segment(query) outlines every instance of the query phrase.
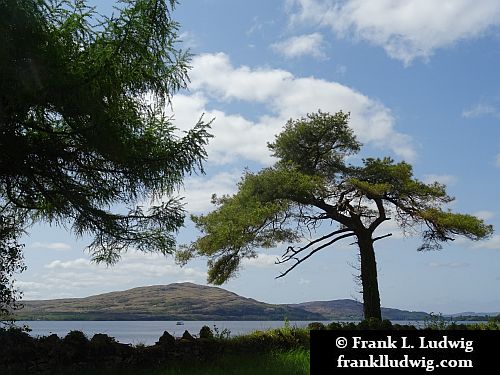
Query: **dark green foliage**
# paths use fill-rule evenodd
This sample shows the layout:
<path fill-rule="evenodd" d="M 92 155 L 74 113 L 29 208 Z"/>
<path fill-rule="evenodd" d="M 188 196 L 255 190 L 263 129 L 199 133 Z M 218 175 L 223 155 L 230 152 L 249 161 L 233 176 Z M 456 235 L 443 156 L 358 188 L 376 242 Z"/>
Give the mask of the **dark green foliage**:
<path fill-rule="evenodd" d="M 398 163 L 389 158 L 377 159 L 372 158 L 364 159 L 361 165 L 350 165 L 345 157 L 359 152 L 360 146 L 348 124 L 348 115 L 341 111 L 333 115 L 321 112 L 296 120 L 290 120 L 269 148 L 278 161 L 272 166 L 257 173 L 245 172 L 235 195 L 212 198 L 217 208 L 209 214 L 191 217 L 203 235 L 194 242 L 178 251 L 177 259 L 182 263 L 196 255 L 208 256 L 208 281 L 220 285 L 238 273 L 242 259 L 256 257 L 258 249 L 287 244 L 287 249 L 275 263 L 290 265 L 279 277 L 283 277 L 317 252 L 330 247 L 337 242 L 348 238 L 358 244 L 360 257 L 360 277 L 363 290 L 364 317 L 382 320 L 374 246 L 375 242 L 393 234 L 375 235 L 375 231 L 385 221 L 393 219 L 403 230 L 422 234 L 423 243 L 418 250 L 440 249 L 442 242 L 452 241 L 456 236 L 464 236 L 472 240 L 484 239 L 492 234 L 493 228 L 474 216 L 454 213 L 445 207 L 454 199 L 447 195 L 444 185 L 437 183 L 427 184 L 415 179 L 411 165 L 403 161 Z M 301 244 L 320 228 L 327 228 L 327 234 L 321 235 L 305 244 Z"/>
<path fill-rule="evenodd" d="M 194 341 L 196 339 L 186 330 L 185 330 L 181 338 L 184 340 L 190 341 Z"/>
<path fill-rule="evenodd" d="M 0 212 L 0 328 L 4 325 L 12 323 L 13 317 L 12 312 L 21 306 L 16 302 L 20 297 L 20 293 L 14 288 L 13 281 L 14 274 L 21 272 L 25 269 L 22 252 L 23 245 L 17 243 L 17 239 L 20 231 L 12 221 L 5 217 Z"/>
<path fill-rule="evenodd" d="M 71 227 L 77 235 L 89 234 L 95 237 L 89 248 L 96 261 L 113 263 L 131 246 L 139 250 L 166 253 L 173 251 L 175 240 L 173 233 L 183 224 L 184 212 L 181 200 L 173 197 L 186 174 L 200 169 L 206 155 L 204 148 L 209 137 L 206 123 L 201 120 L 189 131 L 182 133 L 174 128 L 167 104 L 175 92 L 187 86 L 190 55 L 177 47 L 179 25 L 170 17 L 175 0 L 126 0 L 121 2 L 120 10 L 110 17 L 99 15 L 83 1 L 8 0 L 0 2 L 0 140 L 0 204 L 2 217 L 11 219 L 20 229 L 38 220 Z M 145 199 L 164 197 L 163 203 L 143 207 Z"/>
<path fill-rule="evenodd" d="M 285 126 L 283 132 L 277 135 L 274 143 L 268 143 L 269 149 L 273 152 L 273 156 L 277 157 L 281 163 L 296 166 L 303 173 L 311 175 L 318 175 L 333 179 L 337 173 L 345 169 L 344 158 L 359 151 L 361 144 L 356 140 L 353 132 L 348 125 L 349 114 L 339 112 L 333 115 L 319 111 L 318 113 L 309 114 L 304 118 L 296 120 L 289 120 Z"/>
<path fill-rule="evenodd" d="M 362 321 L 358 324 L 358 328 L 362 330 L 388 330 L 392 329 L 392 323 L 388 320 L 381 320 L 373 318 L 369 318 L 371 319 L 366 319 Z"/>
<path fill-rule="evenodd" d="M 325 324 L 320 322 L 311 322 L 313 323 L 309 323 L 307 327 L 310 330 L 325 330 L 326 328 Z"/>
<path fill-rule="evenodd" d="M 91 358 L 102 358 L 115 355 L 118 353 L 118 349 L 116 345 L 116 340 L 112 337 L 111 337 L 106 334 L 95 334 L 90 341 L 90 354 Z"/>
<path fill-rule="evenodd" d="M 42 221 L 70 228 L 78 235 L 88 234 L 94 238 L 89 248 L 94 260 L 111 264 L 119 260 L 121 253 L 132 247 L 141 251 L 168 254 L 175 250 L 175 233 L 184 221 L 183 203 L 175 196 L 185 174 L 201 170 L 208 138 L 208 124 L 201 119 L 191 130 L 182 133 L 174 127 L 168 105 L 173 94 L 188 83 L 190 54 L 177 47 L 179 24 L 170 17 L 175 4 L 174 0 L 123 0 L 114 15 L 110 17 L 99 15 L 82 0 L 0 0 L 0 179 L 0 300 L 0 314 L 13 307 L 16 296 L 10 283 L 13 271 L 23 271 L 21 247 L 17 242 L 19 232 L 35 222 Z M 147 202 L 157 198 L 162 198 L 162 203 Z"/>
<path fill-rule="evenodd" d="M 39 337 L 37 341 L 38 347 L 37 351 L 43 353 L 48 358 L 55 358 L 62 361 L 63 355 L 62 356 L 63 350 L 62 339 L 55 334 L 50 334 L 52 335 Z"/>
<path fill-rule="evenodd" d="M 284 351 L 298 349 L 309 349 L 309 330 L 285 324 L 283 327 L 264 331 L 256 331 L 246 335 L 231 337 L 226 344 L 226 350 L 233 352 L 258 352 L 263 353 L 277 351 Z"/>
<path fill-rule="evenodd" d="M 461 324 L 451 321 L 447 321 L 442 318 L 443 317 L 439 317 L 425 323 L 424 329 L 429 330 L 491 330 L 500 330 L 500 323 L 493 321 L 483 322 L 477 323 Z"/>
<path fill-rule="evenodd" d="M 444 184 L 436 183 L 426 184 L 414 178 L 412 166 L 405 162 L 395 163 L 391 158 L 375 159 L 369 158 L 363 161 L 364 166 L 353 170 L 353 178 L 349 179 L 349 183 L 359 196 L 363 195 L 374 202 L 383 204 L 385 211 L 385 218 L 392 214 L 400 227 L 405 230 L 418 232 L 421 227 L 426 228 L 422 231 L 423 243 L 418 250 L 427 250 L 440 249 L 443 242 L 453 240 L 455 236 L 460 235 L 476 241 L 486 238 L 492 234 L 492 226 L 486 224 L 475 216 L 454 213 L 442 207 L 455 199 L 447 195 Z M 376 229 L 377 220 L 371 222 L 371 229 Z M 367 214 L 371 211 L 365 206 L 364 210 Z M 363 216 L 361 210 L 359 215 Z"/>
<path fill-rule="evenodd" d="M 417 328 L 413 325 L 408 325 L 392 324 L 392 322 L 388 320 L 380 320 L 372 318 L 361 321 L 360 323 L 352 322 L 332 322 L 326 325 L 326 329 L 331 330 L 350 330 L 348 331 L 357 330 L 416 330 Z"/>
<path fill-rule="evenodd" d="M 424 328 L 429 329 L 435 329 L 439 330 L 442 329 L 446 329 L 448 323 L 442 314 L 438 314 L 430 312 L 432 313 L 429 314 L 429 318 L 425 320 Z"/>
<path fill-rule="evenodd" d="M 215 325 L 213 330 L 214 334 L 214 338 L 218 340 L 226 340 L 230 338 L 231 336 L 231 332 L 230 330 L 226 328 L 220 329 Z"/>
<path fill-rule="evenodd" d="M 36 342 L 24 331 L 16 327 L 12 327 L 7 329 L 0 328 L 0 346 L 2 354 L 0 356 L 0 373 L 4 373 L 6 369 L 12 368 L 20 365 L 27 368 L 31 367 L 38 357 Z"/>
<path fill-rule="evenodd" d="M 72 331 L 71 331 L 65 336 L 63 340 L 65 345 L 70 345 L 82 348 L 82 349 L 87 346 L 88 346 L 89 342 L 88 338 L 86 336 L 82 331 L 74 330 Z"/>
<path fill-rule="evenodd" d="M 343 324 L 339 322 L 332 322 L 326 325 L 327 329 L 332 330 L 338 330 L 342 328 Z"/>
<path fill-rule="evenodd" d="M 63 349 L 63 356 L 67 364 L 74 363 L 85 361 L 88 357 L 90 353 L 90 342 L 86 336 L 80 331 L 71 331 L 62 339 Z"/>
<path fill-rule="evenodd" d="M 229 354 L 208 362 L 188 360 L 184 361 L 172 361 L 165 365 L 154 366 L 150 363 L 146 363 L 141 366 L 129 366 L 122 368 L 117 368 L 101 366 L 89 369 L 62 369 L 58 371 L 50 372 L 54 375 L 66 375 L 69 373 L 76 375 L 201 375 L 223 375 L 227 374 L 238 375 L 309 375 L 309 351 L 300 349 L 283 352 L 263 353 L 247 353 Z"/>
<path fill-rule="evenodd" d="M 96 334 L 90 341 L 80 332 L 74 331 L 62 340 L 55 335 L 35 339 L 18 329 L 0 330 L 0 345 L 2 352 L 0 359 L 0 373 L 24 374 L 30 371 L 55 374 L 188 374 L 192 373 L 215 374 L 225 373 L 244 374 L 264 373 L 269 374 L 283 374 L 306 373 L 309 365 L 309 355 L 310 339 L 309 328 L 297 328 L 286 324 L 281 328 L 264 331 L 258 331 L 242 336 L 220 338 L 209 340 L 202 338 L 190 340 L 174 339 L 167 345 L 159 342 L 151 346 L 137 345 L 136 347 L 118 343 L 112 338 L 103 334 Z M 369 329 L 416 330 L 414 326 L 392 324 L 388 321 L 371 320 L 358 323 L 348 323 L 332 322 L 325 327 L 334 330 L 364 330 Z M 450 325 L 443 329 L 481 329 L 500 330 L 500 324 Z M 85 355 L 79 355 L 74 352 L 78 348 L 84 350 Z M 247 362 L 253 372 L 246 372 Z"/>
<path fill-rule="evenodd" d="M 164 332 L 162 335 L 156 343 L 157 345 L 166 346 L 170 346 L 174 344 L 175 344 L 175 337 L 170 334 L 169 332 L 165 331 Z"/>
<path fill-rule="evenodd" d="M 200 330 L 199 334 L 199 338 L 204 339 L 213 339 L 214 337 L 212 330 L 208 326 L 204 325 Z"/>

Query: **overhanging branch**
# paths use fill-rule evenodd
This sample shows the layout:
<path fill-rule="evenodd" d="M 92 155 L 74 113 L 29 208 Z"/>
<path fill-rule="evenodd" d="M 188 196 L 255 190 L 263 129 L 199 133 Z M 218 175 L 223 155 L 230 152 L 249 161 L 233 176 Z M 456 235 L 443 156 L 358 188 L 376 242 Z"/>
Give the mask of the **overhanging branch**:
<path fill-rule="evenodd" d="M 293 253 L 282 260 L 276 263 L 281 264 L 293 259 L 296 263 L 289 268 L 278 276 L 277 275 L 276 279 L 281 278 L 285 276 L 297 266 L 306 260 L 310 257 L 315 253 L 325 248 L 342 239 L 350 237 L 356 235 L 352 231 L 351 233 L 347 233 L 339 236 L 328 242 L 314 249 L 308 254 L 302 258 L 298 258 L 296 255 L 312 245 L 312 243 L 308 244 L 307 246 L 300 249 L 296 250 L 291 247 L 288 248 L 284 256 L 290 251 Z M 350 230 L 343 230 L 343 232 L 348 231 Z M 316 243 L 320 240 L 316 240 L 315 243 Z"/>
<path fill-rule="evenodd" d="M 378 240 L 386 238 L 392 236 L 392 233 L 388 233 L 388 234 L 382 236 L 376 237 L 371 241 L 374 242 Z"/>
<path fill-rule="evenodd" d="M 276 262 L 276 264 L 281 264 L 286 262 L 296 255 L 306 250 L 312 246 L 327 239 L 339 234 L 345 233 L 351 231 L 348 229 L 342 229 L 335 231 L 328 234 L 310 242 L 307 245 L 296 250 L 293 246 L 289 246 L 286 251 L 282 256 L 282 257 L 281 261 Z"/>

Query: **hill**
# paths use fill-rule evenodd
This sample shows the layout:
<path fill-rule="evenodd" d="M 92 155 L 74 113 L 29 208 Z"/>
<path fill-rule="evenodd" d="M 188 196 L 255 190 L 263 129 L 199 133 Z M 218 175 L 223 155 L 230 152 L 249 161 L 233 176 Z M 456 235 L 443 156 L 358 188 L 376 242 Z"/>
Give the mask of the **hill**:
<path fill-rule="evenodd" d="M 362 303 L 352 300 L 318 301 L 284 305 L 266 303 L 243 297 L 218 287 L 203 286 L 190 283 L 176 283 L 174 284 L 140 287 L 128 290 L 108 293 L 82 298 L 29 301 L 23 301 L 24 308 L 17 313 L 18 320 L 283 320 L 356 320 L 363 319 Z M 383 308 L 383 317 L 392 320 L 421 320 L 429 316 L 425 313 Z"/>
<path fill-rule="evenodd" d="M 21 320 L 283 320 L 287 318 L 291 320 L 320 320 L 324 318 L 319 314 L 284 305 L 277 305 L 260 302 L 250 298 L 245 298 L 221 288 L 204 286 L 188 283 L 175 283 L 175 284 L 140 287 L 124 291 L 114 292 L 82 298 L 30 301 L 23 301 L 24 308 L 18 312 L 17 317 Z"/>
<path fill-rule="evenodd" d="M 341 300 L 307 302 L 298 304 L 292 304 L 288 306 L 319 314 L 323 316 L 327 320 L 356 320 L 363 319 L 363 304 L 357 301 L 349 299 L 339 299 Z M 382 308 L 382 315 L 383 319 L 396 320 L 423 320 L 429 317 L 429 313 L 421 312 L 408 311 L 391 308 Z"/>

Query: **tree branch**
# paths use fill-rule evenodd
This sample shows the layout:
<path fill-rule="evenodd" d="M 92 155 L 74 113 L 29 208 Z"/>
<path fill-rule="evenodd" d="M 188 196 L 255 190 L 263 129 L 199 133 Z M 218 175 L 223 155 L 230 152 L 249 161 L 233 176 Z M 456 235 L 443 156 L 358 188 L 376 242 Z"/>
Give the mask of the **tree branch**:
<path fill-rule="evenodd" d="M 323 200 L 317 200 L 312 204 L 318 208 L 322 209 L 323 210 L 329 215 L 330 215 L 333 220 L 337 221 L 348 228 L 352 229 L 353 223 L 352 224 L 352 219 L 349 217 L 344 215 L 338 211 L 337 207 L 331 205 L 327 203 Z"/>
<path fill-rule="evenodd" d="M 286 251 L 282 256 L 282 260 L 276 263 L 276 264 L 280 264 L 284 263 L 288 261 L 294 256 L 298 254 L 312 246 L 322 241 L 339 234 L 349 232 L 351 231 L 348 229 L 341 229 L 331 233 L 314 240 L 309 243 L 305 246 L 296 250 L 291 246 L 288 247 Z M 287 254 L 292 253 L 291 256 Z"/>
<path fill-rule="evenodd" d="M 386 238 L 392 236 L 392 233 L 388 233 L 388 234 L 382 236 L 376 237 L 371 241 L 374 242 L 378 240 Z"/>
<path fill-rule="evenodd" d="M 284 263 L 288 260 L 293 259 L 297 262 L 296 263 L 278 276 L 274 278 L 276 279 L 281 278 L 288 274 L 291 271 L 297 266 L 306 260 L 310 257 L 315 253 L 325 248 L 342 239 L 350 237 L 356 235 L 353 233 L 349 233 L 345 234 L 335 238 L 331 241 L 318 247 L 310 252 L 309 254 L 304 257 L 300 259 L 297 257 L 290 257 L 286 260 L 285 261 L 281 261 L 280 263 Z M 298 251 L 301 251 L 305 249 L 305 248 L 302 249 Z"/>
<path fill-rule="evenodd" d="M 368 230 L 372 233 L 374 232 L 377 227 L 385 221 L 390 220 L 390 218 L 387 218 L 385 208 L 383 204 L 383 202 L 381 198 L 376 198 L 374 200 L 377 206 L 378 212 L 379 210 L 379 215 L 377 219 L 369 226 Z"/>

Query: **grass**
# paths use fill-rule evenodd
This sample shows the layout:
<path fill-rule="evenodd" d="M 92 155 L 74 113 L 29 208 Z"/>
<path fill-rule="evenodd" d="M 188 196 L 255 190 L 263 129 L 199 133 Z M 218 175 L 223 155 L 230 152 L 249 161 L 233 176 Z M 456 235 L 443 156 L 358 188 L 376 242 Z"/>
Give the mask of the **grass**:
<path fill-rule="evenodd" d="M 462 324 L 457 324 L 456 322 L 450 321 L 444 319 L 441 314 L 435 314 L 431 313 L 430 318 L 425 321 L 424 326 L 425 329 L 440 330 L 453 330 L 457 329 L 478 330 L 500 330 L 500 322 L 494 319 L 490 319 L 489 321 L 485 322 Z"/>
<path fill-rule="evenodd" d="M 262 375 L 305 375 L 310 373 L 309 368 L 310 355 L 309 350 L 303 349 L 295 349 L 288 351 L 278 352 L 263 354 L 255 354 L 251 353 L 243 354 L 234 354 L 226 355 L 216 361 L 206 363 L 178 362 L 169 364 L 168 367 L 162 368 L 99 369 L 71 370 L 71 374 L 78 375 L 171 375 L 193 375 L 197 374 L 210 375 L 253 375 L 257 374 Z M 55 375 L 62 375 L 68 373 L 68 369 L 65 369 L 49 373 Z"/>
<path fill-rule="evenodd" d="M 230 351 L 232 349 L 241 353 L 254 352 L 257 348 L 263 353 L 281 352 L 296 349 L 309 348 L 309 330 L 306 328 L 300 328 L 295 326 L 291 326 L 286 320 L 285 324 L 282 328 L 271 329 L 263 331 L 255 331 L 245 335 L 237 336 L 225 339 L 231 344 L 227 346 Z"/>

